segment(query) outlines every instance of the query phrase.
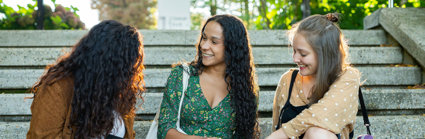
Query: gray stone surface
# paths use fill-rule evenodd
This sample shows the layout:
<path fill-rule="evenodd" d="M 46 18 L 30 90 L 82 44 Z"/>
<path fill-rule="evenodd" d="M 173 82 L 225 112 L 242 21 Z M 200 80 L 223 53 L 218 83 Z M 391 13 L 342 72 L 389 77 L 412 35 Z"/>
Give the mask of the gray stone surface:
<path fill-rule="evenodd" d="M 355 46 L 350 48 L 351 62 L 362 72 L 366 87 L 363 90 L 367 107 L 373 115 L 380 115 L 370 117 L 372 125 L 372 132 L 376 138 L 425 138 L 424 132 L 425 89 L 397 89 L 404 88 L 408 85 L 416 85 L 424 82 L 425 72 L 417 67 L 389 67 L 389 64 L 398 64 L 403 63 L 403 50 L 398 47 L 376 47 L 382 45 L 387 46 L 392 43 L 386 37 L 386 33 L 382 30 L 342 30 L 351 46 Z M 54 62 L 61 55 L 80 39 L 88 31 L 58 31 L 54 30 L 30 31 L 1 30 L 0 35 L 0 89 L 27 89 L 35 82 L 44 71 L 41 67 Z M 146 86 L 150 92 L 145 94 L 145 100 L 141 108 L 137 110 L 137 114 L 144 116 L 154 114 L 158 108 L 163 95 L 159 92 L 165 85 L 166 79 L 170 72 L 169 65 L 184 59 L 188 61 L 193 59 L 196 51 L 194 45 L 199 38 L 199 31 L 157 30 L 140 30 L 144 36 L 145 54 L 145 64 L 149 67 L 145 71 Z M 287 30 L 261 30 L 259 31 L 249 31 L 250 39 L 253 49 L 254 59 L 256 64 L 259 83 L 262 89 L 272 90 L 283 73 L 293 66 L 291 53 L 286 35 Z M 0 138 L 24 138 L 29 126 L 31 99 L 24 100 L 24 96 L 32 96 L 29 94 L 0 94 L 0 121 L 27 121 L 25 122 L 0 122 Z M 425 44 L 423 24 L 401 23 L 397 20 L 392 23 L 387 23 L 390 27 L 399 29 L 395 34 L 410 37 L 400 40 L 390 32 L 405 49 L 417 59 L 417 55 L 424 56 L 424 52 L 420 49 L 408 49 L 404 45 L 419 44 L 423 46 Z M 384 16 L 388 18 L 397 18 L 409 21 L 425 20 L 420 15 L 425 15 L 422 9 L 415 9 Z M 260 91 L 260 98 L 259 111 L 265 113 L 271 112 L 274 95 L 274 91 Z M 135 127 L 138 138 L 144 138 L 150 126 L 151 121 L 135 121 Z M 270 134 L 271 117 L 259 118 L 263 137 Z M 356 136 L 360 133 L 366 133 L 361 117 L 357 117 L 356 128 Z M 385 12 L 371 15 L 379 17 L 393 13 Z M 379 23 L 384 20 L 396 20 L 392 19 L 379 18 Z M 372 26 L 377 27 L 372 23 L 364 23 Z M 414 114 L 409 116 L 402 116 L 405 114 Z M 403 17 L 397 17 L 404 13 Z"/>
<path fill-rule="evenodd" d="M 371 128 L 372 135 L 376 138 L 423 138 L 425 135 L 425 124 L 422 122 L 425 121 L 425 116 L 370 116 Z M 29 122 L 0 122 L 0 138 L 5 138 L 24 139 L 29 128 Z M 134 125 L 134 129 L 136 132 L 136 138 L 140 139 L 145 138 L 151 124 L 151 121 L 135 121 Z M 271 134 L 271 128 L 272 122 L 271 118 L 259 118 L 259 121 L 261 129 L 261 138 L 265 138 L 267 136 Z M 366 129 L 363 125 L 362 117 L 358 116 L 357 115 L 356 122 L 354 131 L 355 137 L 361 134 L 366 134 Z"/>
<path fill-rule="evenodd" d="M 0 46 L 54 46 L 70 46 L 76 44 L 80 38 L 81 38 L 89 31 L 85 30 L 45 30 L 41 31 L 37 30 L 4 30 L 0 32 Z M 192 45 L 197 42 L 186 42 L 189 40 L 185 38 L 193 35 L 192 31 L 166 30 L 140 30 L 144 37 L 143 42 L 146 45 L 182 45 Z M 185 35 L 188 34 L 188 36 Z"/>
<path fill-rule="evenodd" d="M 3 139 L 25 139 L 26 137 L 27 132 L 29 129 L 30 122 L 0 122 L 0 138 Z"/>
<path fill-rule="evenodd" d="M 357 67 L 362 74 L 362 79 L 365 85 L 400 85 L 417 84 L 421 82 L 420 75 L 420 68 L 416 67 L 371 67 L 368 66 L 364 67 Z M 282 74 L 288 70 L 285 68 L 257 68 L 258 81 L 260 86 L 276 86 Z"/>
<path fill-rule="evenodd" d="M 375 65 L 384 64 L 396 64 L 401 63 L 402 59 L 402 52 L 400 48 L 398 47 L 361 47 L 357 48 L 352 46 L 349 50 L 349 57 L 350 63 L 355 64 L 371 64 Z M 399 57 L 401 54 L 401 58 Z"/>
<path fill-rule="evenodd" d="M 425 94 L 425 89 L 364 89 L 363 87 L 362 91 L 367 110 L 392 111 L 397 110 L 395 111 L 402 110 L 421 110 L 425 109 Z M 259 110 L 262 112 L 271 112 L 273 105 L 274 91 L 261 91 L 260 94 L 260 101 Z M 360 105 L 359 108 L 360 110 Z"/>
<path fill-rule="evenodd" d="M 76 44 L 79 39 L 84 36 L 87 32 L 86 30 L 45 30 L 41 31 L 37 30 L 26 31 L 22 30 L 2 30 L 0 33 L 0 47 L 16 47 L 39 46 L 47 47 L 58 46 L 70 46 Z M 140 30 L 144 37 L 144 45 L 195 45 L 199 37 L 199 31 L 166 30 Z M 384 32 L 381 30 L 343 30 L 343 32 L 347 38 L 350 45 L 376 45 L 385 44 L 386 40 Z M 286 30 L 250 30 L 249 32 L 250 40 L 252 45 L 288 45 L 288 41 L 286 35 Z"/>
<path fill-rule="evenodd" d="M 54 63 L 58 57 L 71 50 L 70 48 L 0 48 L 0 66 L 43 66 Z M 352 47 L 349 52 L 350 59 L 352 64 L 394 64 L 401 63 L 403 59 L 402 50 L 398 47 Z M 193 47 L 147 47 L 143 50 L 145 51 L 144 64 L 147 65 L 170 65 L 182 60 L 191 61 L 193 60 L 196 54 L 196 49 Z M 292 58 L 292 48 L 284 47 L 255 47 L 252 49 L 254 57 L 254 63 L 258 65 L 263 64 L 294 64 Z"/>
<path fill-rule="evenodd" d="M 418 67 L 358 67 L 358 68 L 362 74 L 362 76 L 361 80 L 364 81 L 364 85 L 413 85 L 420 84 L 421 80 L 421 74 L 420 76 L 421 69 Z"/>
<path fill-rule="evenodd" d="M 377 20 L 380 25 L 400 43 L 402 47 L 408 51 L 418 62 L 424 69 L 425 67 L 425 23 L 424 25 L 425 17 L 425 8 L 387 8 L 378 11 L 365 19 L 365 23 L 369 23 L 369 21 L 375 20 L 374 22 L 370 22 L 370 25 L 364 25 L 367 26 L 373 26 Z"/>
<path fill-rule="evenodd" d="M 365 30 L 367 29 L 371 29 L 376 28 L 380 26 L 379 23 L 379 19 L 380 13 L 382 9 L 383 8 L 379 9 L 375 11 L 370 15 L 364 18 L 363 21 L 363 25 Z"/>
<path fill-rule="evenodd" d="M 421 110 L 425 109 L 425 89 L 363 89 L 366 106 L 369 110 L 391 111 L 396 110 Z M 24 99 L 24 97 L 31 97 L 31 94 L 0 94 L 0 111 L 0 115 L 31 115 L 30 108 L 31 102 L 32 104 L 32 99 Z M 137 114 L 152 114 L 156 113 L 160 103 L 162 99 L 162 93 L 146 93 L 144 96 L 144 100 L 143 105 L 141 100 L 138 101 L 138 104 L 142 104 L 141 108 L 137 109 Z M 273 105 L 274 91 L 260 91 L 259 108 L 259 112 L 271 112 Z"/>
<path fill-rule="evenodd" d="M 357 67 L 362 73 L 362 80 L 365 80 L 365 85 L 413 85 L 421 83 L 421 72 L 420 68 L 416 67 Z M 44 71 L 43 69 L 0 69 L 0 82 L 3 84 L 0 84 L 0 89 L 25 89 L 30 87 L 34 84 Z M 276 86 L 282 74 L 289 70 L 289 68 L 257 68 L 256 72 L 258 76 L 258 81 L 260 86 Z M 150 68 L 145 70 L 144 71 L 145 77 L 146 87 L 164 87 L 168 76 L 170 72 L 170 69 L 156 68 Z"/>

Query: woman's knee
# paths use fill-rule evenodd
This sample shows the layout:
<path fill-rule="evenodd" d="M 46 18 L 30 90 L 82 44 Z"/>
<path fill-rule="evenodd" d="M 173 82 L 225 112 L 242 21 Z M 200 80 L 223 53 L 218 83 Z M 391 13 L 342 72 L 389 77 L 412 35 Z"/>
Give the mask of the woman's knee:
<path fill-rule="evenodd" d="M 318 127 L 311 127 L 305 132 L 304 139 L 337 139 L 336 135 L 332 132 L 322 128 Z"/>

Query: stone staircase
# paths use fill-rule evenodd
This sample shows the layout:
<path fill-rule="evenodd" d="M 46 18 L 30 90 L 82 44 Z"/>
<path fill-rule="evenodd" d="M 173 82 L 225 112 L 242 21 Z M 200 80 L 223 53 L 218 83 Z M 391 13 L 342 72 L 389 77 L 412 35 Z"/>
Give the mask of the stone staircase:
<path fill-rule="evenodd" d="M 372 134 L 377 138 L 425 138 L 425 133 L 425 89 L 408 89 L 408 87 L 424 83 L 424 70 L 419 66 L 415 65 L 410 55 L 388 34 L 384 30 L 378 29 L 376 30 L 343 30 L 350 46 L 350 55 L 351 63 L 362 72 L 363 88 L 365 100 L 370 116 Z M 24 138 L 29 127 L 31 99 L 24 100 L 24 96 L 32 96 L 27 93 L 20 93 L 31 87 L 43 72 L 46 65 L 54 63 L 57 57 L 70 50 L 69 46 L 72 45 L 88 31 L 0 31 L 0 138 Z M 199 31 L 160 31 L 140 30 L 144 36 L 145 54 L 145 64 L 147 68 L 145 72 L 146 86 L 145 101 L 142 106 L 144 110 L 138 109 L 134 128 L 138 138 L 144 138 L 149 128 L 153 116 L 159 107 L 167 77 L 170 71 L 170 65 L 182 60 L 191 61 L 196 53 L 194 45 L 198 37 Z M 259 108 L 261 129 L 263 138 L 271 133 L 271 115 L 274 91 L 281 75 L 290 68 L 296 67 L 292 61 L 292 50 L 289 48 L 285 30 L 263 30 L 259 31 L 249 31 L 250 35 L 260 88 L 260 101 Z M 355 136 L 366 133 L 360 111 L 356 121 Z"/>

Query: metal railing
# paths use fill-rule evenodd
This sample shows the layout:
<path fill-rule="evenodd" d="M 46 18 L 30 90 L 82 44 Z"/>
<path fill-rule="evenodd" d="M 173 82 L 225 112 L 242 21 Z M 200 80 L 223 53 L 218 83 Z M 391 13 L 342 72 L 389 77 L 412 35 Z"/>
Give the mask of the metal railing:
<path fill-rule="evenodd" d="M 394 1 L 392 0 L 388 0 L 388 8 L 393 8 L 394 6 Z"/>

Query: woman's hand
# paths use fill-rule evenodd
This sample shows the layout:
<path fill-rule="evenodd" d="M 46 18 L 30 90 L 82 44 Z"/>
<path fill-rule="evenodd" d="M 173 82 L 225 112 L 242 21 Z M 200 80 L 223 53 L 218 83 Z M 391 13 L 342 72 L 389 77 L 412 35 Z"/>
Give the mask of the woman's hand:
<path fill-rule="evenodd" d="M 289 137 L 281 130 L 276 130 L 276 131 L 272 133 L 272 134 L 265 138 L 268 139 L 288 139 Z"/>
<path fill-rule="evenodd" d="M 192 135 L 188 135 L 181 133 L 175 129 L 173 128 L 169 130 L 168 131 L 165 138 L 168 139 L 220 139 L 222 138 L 212 137 L 205 137 Z"/>
<path fill-rule="evenodd" d="M 212 137 L 201 137 L 201 139 L 220 139 L 222 138 Z"/>

